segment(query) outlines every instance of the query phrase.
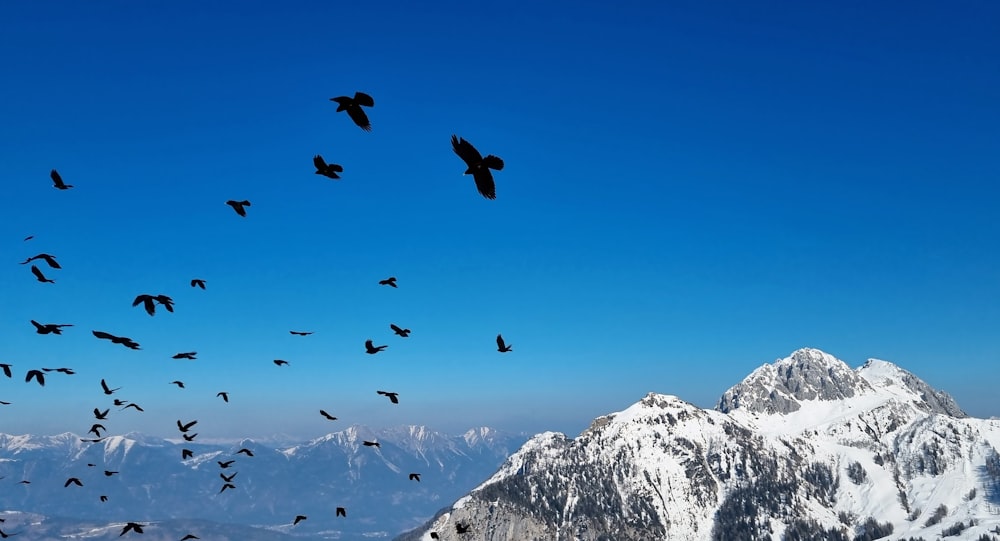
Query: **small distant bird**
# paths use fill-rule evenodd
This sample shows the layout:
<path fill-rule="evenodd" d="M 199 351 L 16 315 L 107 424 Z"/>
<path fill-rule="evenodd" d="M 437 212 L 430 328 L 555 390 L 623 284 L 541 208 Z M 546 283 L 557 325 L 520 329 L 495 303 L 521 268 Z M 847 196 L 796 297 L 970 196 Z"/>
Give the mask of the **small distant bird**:
<path fill-rule="evenodd" d="M 249 457 L 253 457 L 254 455 L 252 451 L 250 449 L 246 448 L 242 448 L 235 453 L 237 454 L 244 454 L 248 456 Z"/>
<path fill-rule="evenodd" d="M 188 534 L 183 537 L 180 541 L 197 540 L 201 539 L 200 538 L 192 534 Z"/>
<path fill-rule="evenodd" d="M 102 502 L 106 502 L 108 501 L 108 497 L 105 495 L 101 495 L 100 497 L 100 501 Z"/>
<path fill-rule="evenodd" d="M 133 408 L 140 412 L 144 412 L 144 409 L 139 406 L 138 404 L 134 403 L 129 403 L 122 408 L 122 410 L 129 408 Z"/>
<path fill-rule="evenodd" d="M 228 477 L 224 474 L 220 472 L 219 476 L 227 483 L 232 482 L 235 477 L 238 473 L 239 472 L 234 472 L 229 476 Z"/>
<path fill-rule="evenodd" d="M 495 184 L 490 168 L 499 171 L 505 166 L 503 160 L 493 155 L 488 155 L 484 158 L 468 141 L 453 135 L 451 141 L 454 152 L 467 164 L 467 169 L 464 174 L 472 174 L 474 179 L 477 189 L 482 196 L 491 200 L 496 199 Z"/>
<path fill-rule="evenodd" d="M 223 397 L 224 402 L 229 403 L 228 392 L 220 392 L 215 396 L 219 397 Z"/>
<path fill-rule="evenodd" d="M 432 531 L 431 533 L 430 531 L 430 538 L 433 539 L 440 539 L 440 538 L 436 532 Z"/>
<path fill-rule="evenodd" d="M 177 425 L 180 432 L 185 433 L 199 421 L 196 420 L 192 421 L 188 423 L 184 424 L 179 420 L 177 420 Z"/>
<path fill-rule="evenodd" d="M 120 473 L 117 471 L 104 470 L 104 474 L 106 477 L 110 477 L 114 475 Z"/>
<path fill-rule="evenodd" d="M 54 187 L 61 190 L 65 190 L 74 187 L 71 185 L 65 184 L 61 176 L 56 169 L 52 169 L 50 173 L 50 177 L 54 183 Z"/>
<path fill-rule="evenodd" d="M 343 167 L 338 164 L 327 164 L 321 155 L 317 155 L 312 159 L 316 168 L 315 174 L 325 176 L 332 179 L 339 180 L 341 177 L 337 174 L 343 172 Z"/>
<path fill-rule="evenodd" d="M 74 375 L 75 371 L 70 368 L 42 368 L 42 371 L 47 372 L 54 372 L 52 371 L 58 372 L 69 375 Z"/>
<path fill-rule="evenodd" d="M 9 378 L 12 378 L 12 373 L 11 369 L 12 365 L 8 363 L 0 363 L 0 368 L 2 368 L 4 375 Z"/>
<path fill-rule="evenodd" d="M 182 437 L 185 441 L 189 442 L 194 441 L 194 440 L 198 435 L 198 433 L 194 433 L 192 434 L 182 434 Z"/>
<path fill-rule="evenodd" d="M 188 449 L 182 449 L 182 460 L 185 460 L 193 457 L 194 455 L 192 451 Z"/>
<path fill-rule="evenodd" d="M 385 396 L 389 398 L 392 403 L 397 404 L 399 403 L 398 398 L 398 393 L 394 392 L 389 392 L 378 390 L 377 394 Z"/>
<path fill-rule="evenodd" d="M 73 326 L 73 324 L 41 324 L 34 320 L 29 320 L 36 328 L 36 333 L 44 335 L 47 334 L 54 334 L 61 335 L 62 333 L 61 327 Z"/>
<path fill-rule="evenodd" d="M 375 354 L 386 349 L 388 345 L 374 346 L 373 341 L 370 339 L 365 342 L 366 353 L 371 354 Z"/>
<path fill-rule="evenodd" d="M 277 359 L 273 360 L 273 363 L 278 366 L 286 365 L 290 364 L 286 361 L 281 359 Z"/>
<path fill-rule="evenodd" d="M 498 347 L 498 351 L 502 353 L 508 352 L 512 351 L 512 345 L 510 346 L 506 345 L 503 339 L 501 334 L 498 334 L 496 340 Z"/>
<path fill-rule="evenodd" d="M 5 401 L 0 401 L 0 405 L 10 405 L 13 403 Z"/>
<path fill-rule="evenodd" d="M 77 478 L 75 477 L 71 477 L 64 482 L 64 487 L 68 487 L 70 484 L 74 484 L 81 487 L 83 486 L 82 482 Z"/>
<path fill-rule="evenodd" d="M 420 481 L 420 474 L 418 473 L 410 473 L 408 477 L 409 480 L 414 480 L 418 482 Z"/>
<path fill-rule="evenodd" d="M 394 324 L 390 324 L 390 328 L 393 330 L 396 335 L 403 337 L 408 337 L 411 332 L 411 329 L 405 329 L 401 328 Z"/>
<path fill-rule="evenodd" d="M 464 525 L 460 523 L 455 524 L 456 528 L 456 532 L 459 534 L 466 533 L 470 531 L 471 525 Z"/>
<path fill-rule="evenodd" d="M 23 265 L 35 260 L 42 259 L 47 263 L 49 267 L 57 269 L 61 269 L 60 264 L 55 260 L 55 256 L 46 253 L 42 253 L 28 258 L 24 261 L 19 263 Z"/>
<path fill-rule="evenodd" d="M 37 370 L 30 370 L 26 373 L 25 382 L 30 382 L 33 377 L 41 387 L 45 385 L 44 376 L 44 372 Z"/>
<path fill-rule="evenodd" d="M 124 401 L 119 399 L 114 399 L 114 405 L 117 406 L 124 406 L 129 403 L 127 402 L 129 401 Z"/>
<path fill-rule="evenodd" d="M 371 96 L 362 92 L 356 92 L 353 98 L 346 96 L 335 97 L 329 99 L 339 104 L 335 112 L 346 111 L 355 124 L 365 131 L 372 131 L 371 123 L 361 106 L 370 107 L 374 107 L 374 101 Z"/>
<path fill-rule="evenodd" d="M 234 489 L 236 488 L 235 485 L 234 485 L 230 483 L 225 483 L 220 491 L 220 493 L 224 492 L 227 489 Z"/>
<path fill-rule="evenodd" d="M 191 287 L 199 287 L 204 290 L 206 287 L 206 281 L 202 279 L 199 279 L 195 278 L 197 279 L 192 279 L 190 283 Z"/>
<path fill-rule="evenodd" d="M 336 510 L 336 516 L 345 517 L 346 517 L 346 509 L 343 507 L 337 507 Z"/>
<path fill-rule="evenodd" d="M 314 332 L 293 331 L 289 331 L 291 335 L 303 336 L 307 336 L 313 334 Z"/>
<path fill-rule="evenodd" d="M 387 285 L 395 288 L 398 287 L 396 283 L 397 279 L 393 276 L 383 280 L 378 281 L 379 285 Z"/>
<path fill-rule="evenodd" d="M 364 440 L 363 443 L 364 446 L 373 447 L 379 447 L 380 449 L 380 443 L 366 440 Z"/>
<path fill-rule="evenodd" d="M 94 408 L 93 412 L 97 420 L 105 420 L 111 408 L 104 410 L 102 413 L 98 408 Z"/>
<path fill-rule="evenodd" d="M 120 337 L 101 331 L 91 331 L 96 338 L 108 340 L 116 344 L 120 344 L 131 349 L 137 350 L 141 348 L 138 343 L 127 337 Z"/>
<path fill-rule="evenodd" d="M 98 423 L 94 423 L 88 432 L 89 433 L 93 433 L 96 437 L 101 438 L 100 430 L 108 431 L 104 425 Z"/>
<path fill-rule="evenodd" d="M 180 388 L 185 388 L 184 382 L 177 380 L 170 382 L 170 384 L 174 384 L 178 386 Z"/>
<path fill-rule="evenodd" d="M 28 241 L 33 239 L 34 237 L 33 235 L 29 235 L 24 238 L 23 241 Z"/>
<path fill-rule="evenodd" d="M 197 352 L 182 352 L 174 355 L 171 359 L 179 359 L 196 360 Z"/>
<path fill-rule="evenodd" d="M 120 536 L 124 535 L 130 531 L 134 531 L 134 532 L 139 534 L 143 534 L 143 525 L 133 522 L 128 522 L 119 535 Z"/>
<path fill-rule="evenodd" d="M 297 515 L 294 520 L 293 525 L 294 526 L 296 525 L 303 520 L 307 520 L 307 516 L 303 515 Z"/>
<path fill-rule="evenodd" d="M 50 279 L 46 278 L 39 268 L 35 265 L 31 265 L 31 271 L 39 282 L 48 283 L 55 283 L 55 281 Z"/>
<path fill-rule="evenodd" d="M 101 378 L 101 386 L 105 395 L 110 395 L 112 394 L 116 391 L 120 389 L 120 387 L 118 388 L 112 389 L 107 385 L 105 380 Z"/>
<path fill-rule="evenodd" d="M 245 207 L 251 206 L 250 202 L 246 200 L 241 201 L 229 200 L 225 203 L 232 207 L 237 214 L 243 217 L 246 217 L 246 212 Z"/>
<path fill-rule="evenodd" d="M 225 469 L 230 467 L 235 461 L 235 460 L 224 461 L 217 461 L 217 462 L 221 468 Z"/>
<path fill-rule="evenodd" d="M 151 316 L 155 315 L 155 303 L 158 303 L 164 306 L 169 312 L 173 312 L 173 301 L 171 297 L 164 295 L 157 295 L 141 294 L 134 298 L 132 305 L 134 307 L 143 304 L 146 312 Z"/>
<path fill-rule="evenodd" d="M 324 410 L 320 409 L 320 414 L 327 419 L 333 421 L 337 420 L 337 417 L 335 417 L 331 415 Z"/>
<path fill-rule="evenodd" d="M 23 484 L 28 485 L 26 484 L 31 484 L 31 482 L 27 480 L 23 480 L 18 483 L 19 484 Z"/>

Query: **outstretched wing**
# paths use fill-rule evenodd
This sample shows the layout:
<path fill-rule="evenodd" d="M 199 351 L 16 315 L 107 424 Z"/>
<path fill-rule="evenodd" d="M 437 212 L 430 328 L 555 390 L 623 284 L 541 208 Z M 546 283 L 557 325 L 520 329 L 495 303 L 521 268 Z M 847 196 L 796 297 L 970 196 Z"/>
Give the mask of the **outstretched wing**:
<path fill-rule="evenodd" d="M 365 93 L 361 92 L 356 92 L 354 97 L 354 101 L 357 105 L 361 106 L 374 107 L 374 102 L 373 98 L 369 95 Z"/>
<path fill-rule="evenodd" d="M 504 163 L 502 159 L 494 155 L 487 155 L 483 160 L 483 164 L 487 167 L 498 171 L 503 169 Z"/>
<path fill-rule="evenodd" d="M 357 106 L 347 108 L 348 114 L 355 124 L 365 131 L 371 131 L 372 129 L 371 124 L 365 112 L 358 106 Z"/>
<path fill-rule="evenodd" d="M 327 165 L 325 161 L 321 155 L 316 155 L 313 159 L 314 165 L 318 171 L 322 172 L 326 170 Z"/>
<path fill-rule="evenodd" d="M 497 344 L 500 349 L 505 349 L 506 347 L 505 343 L 502 337 L 502 335 L 498 334 L 496 340 Z"/>
<path fill-rule="evenodd" d="M 59 174 L 56 169 L 51 169 L 50 176 L 54 183 L 57 187 L 61 186 L 65 186 L 64 182 Z"/>
<path fill-rule="evenodd" d="M 481 162 L 483 159 L 480 153 L 467 141 L 454 135 L 453 135 L 451 140 L 454 152 L 465 162 L 468 167 L 472 167 Z"/>
<path fill-rule="evenodd" d="M 495 183 L 491 172 L 486 168 L 480 168 L 475 170 L 473 176 L 478 192 L 484 197 L 491 200 L 496 199 Z"/>

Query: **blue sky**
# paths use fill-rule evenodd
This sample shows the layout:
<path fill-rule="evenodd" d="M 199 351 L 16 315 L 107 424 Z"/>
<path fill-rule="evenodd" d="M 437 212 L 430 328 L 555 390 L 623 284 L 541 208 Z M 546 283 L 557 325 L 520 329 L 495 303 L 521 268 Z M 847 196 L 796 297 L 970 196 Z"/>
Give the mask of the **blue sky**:
<path fill-rule="evenodd" d="M 579 432 L 596 416 L 623 409 L 650 391 L 675 394 L 705 408 L 756 367 L 803 347 L 818 347 L 857 367 L 871 356 L 895 362 L 952 395 L 974 416 L 1000 415 L 994 391 L 1000 376 L 1000 228 L 994 218 L 998 203 L 1000 6 L 990 2 L 897 4 L 769 2 L 499 3 L 220 3 L 114 2 L 5 3 L 0 9 L 3 83 L 0 87 L 0 251 L 0 361 L 14 364 L 15 379 L 0 382 L 0 432 L 86 432 L 93 407 L 107 407 L 98 382 L 104 378 L 147 412 L 115 412 L 108 429 L 175 436 L 175 419 L 200 418 L 203 437 L 317 436 L 351 424 L 421 424 L 452 431 L 485 424 L 510 430 Z M 494 202 L 480 197 L 448 141 L 453 133 L 505 161 Z M 360 131 L 328 98 L 359 91 L 373 95 L 372 133 Z M 21 260 L 41 252 L 56 254 L 63 270 L 44 270 L 56 284 L 37 283 Z M 130 302 L 139 293 L 171 295 L 177 311 L 150 317 Z M 44 389 L 21 382 L 27 368 L 70 366 L 77 375 L 50 378 Z M 340 182 L 312 174 L 315 153 L 345 167 Z M 131 337 L 143 345 L 137 352 L 93 338 L 92 329 Z M 30 321 L 75 324 L 61 336 L 35 335 Z M 224 204 L 229 198 L 253 202 L 243 219 Z M 47 174 L 54 167 L 74 189 L 55 191 Z M 374 357 L 363 352 L 368 338 L 390 347 Z M 493 340 L 500 331 L 515 350 L 501 356 Z M 391 335 L 390 322 L 413 329 L 407 340 Z M 401 393 L 398 407 L 375 393 L 379 388 Z M 171 360 L 180 351 L 198 351 L 197 361 Z M 187 285 L 195 276 L 208 281 L 205 292 Z M 342 419 L 332 424 L 318 416 L 320 407 Z M 398 276 L 398 290 L 376 282 Z"/>

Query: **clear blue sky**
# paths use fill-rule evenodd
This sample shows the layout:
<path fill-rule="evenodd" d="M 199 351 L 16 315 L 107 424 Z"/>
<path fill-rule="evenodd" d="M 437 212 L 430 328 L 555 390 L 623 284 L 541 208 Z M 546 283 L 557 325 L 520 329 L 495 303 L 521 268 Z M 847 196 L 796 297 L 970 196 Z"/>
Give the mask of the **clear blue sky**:
<path fill-rule="evenodd" d="M 704 407 L 758 366 L 805 346 L 820 348 L 857 367 L 871 356 L 893 361 L 951 394 L 973 415 L 1000 415 L 995 389 L 1000 378 L 1000 104 L 1000 3 L 742 2 L 527 2 L 494 4 L 458 2 L 8 2 L 0 6 L 0 184 L 0 251 L 0 361 L 14 364 L 15 379 L 0 381 L 0 432 L 86 432 L 95 407 L 111 402 L 98 387 L 102 376 L 147 412 L 115 412 L 106 424 L 113 434 L 134 430 L 175 437 L 174 420 L 200 418 L 203 437 L 318 435 L 353 424 L 422 424 L 449 431 L 487 424 L 511 430 L 580 432 L 594 416 L 625 408 L 649 391 L 674 394 Z M 453 133 L 504 159 L 495 202 L 481 198 L 448 141 Z M 371 134 L 359 130 L 328 98 L 361 91 L 374 97 Z M 42 269 L 57 283 L 40 284 L 20 261 L 41 251 L 56 255 L 63 270 Z M 171 295 L 177 311 L 150 317 L 130 303 L 140 293 Z M 74 367 L 76 376 L 51 375 L 45 389 L 22 382 L 27 368 Z M 315 153 L 345 168 L 338 183 L 313 174 Z M 128 336 L 143 344 L 137 352 L 92 337 L 92 329 Z M 75 324 L 61 336 L 35 335 L 30 321 Z M 245 219 L 224 204 L 229 198 L 252 201 Z M 54 167 L 74 189 L 55 191 L 47 174 Z M 363 352 L 368 337 L 390 348 L 374 357 Z M 493 340 L 500 331 L 515 350 L 501 356 Z M 379 388 L 401 393 L 398 407 L 374 393 Z M 391 335 L 390 322 L 413 329 L 407 340 Z M 171 360 L 180 351 L 198 351 L 197 361 Z M 205 292 L 187 285 L 194 276 L 208 280 Z M 320 407 L 342 419 L 332 424 L 318 416 Z M 397 275 L 398 290 L 376 282 Z"/>

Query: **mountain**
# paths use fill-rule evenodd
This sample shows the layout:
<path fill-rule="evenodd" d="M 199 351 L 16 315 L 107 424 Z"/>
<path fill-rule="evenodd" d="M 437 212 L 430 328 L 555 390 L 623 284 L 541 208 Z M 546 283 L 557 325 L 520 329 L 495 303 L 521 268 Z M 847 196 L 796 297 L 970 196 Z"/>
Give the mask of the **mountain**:
<path fill-rule="evenodd" d="M 723 394 L 715 410 L 701 409 L 674 396 L 651 393 L 625 410 L 598 418 L 575 439 L 552 431 L 532 437 L 491 477 L 425 526 L 397 538 L 401 540 L 430 540 L 432 531 L 442 540 L 485 541 L 624 540 L 717 541 L 920 539 L 1000 539 L 1000 421 L 969 418 L 949 396 L 892 363 L 872 359 L 856 370 L 830 355 L 816 349 L 804 349 L 759 368 Z M 467 533 L 457 533 L 456 525 L 469 528 Z"/>
<path fill-rule="evenodd" d="M 483 427 L 452 436 L 418 426 L 375 429 L 357 425 L 298 445 L 277 447 L 249 439 L 227 444 L 177 442 L 135 434 L 108 437 L 97 443 L 86 442 L 72 433 L 49 436 L 0 434 L 0 510 L 16 510 L 60 520 L 59 527 L 66 531 L 92 524 L 152 521 L 172 524 L 181 519 L 259 527 L 289 534 L 332 539 L 389 538 L 426 521 L 438 510 L 489 476 L 527 438 Z M 225 482 L 219 474 L 234 475 L 233 488 L 220 492 Z M 182 461 L 182 448 L 192 449 L 195 457 Z M 348 517 L 335 517 L 335 507 L 346 507 Z M 84 486 L 64 485 L 70 477 L 77 477 Z M 293 519 L 300 514 L 309 518 L 293 527 Z M 379 442 L 380 447 L 363 446 L 364 440 Z M 253 457 L 236 453 L 243 448 L 251 450 Z M 420 481 L 409 480 L 409 473 L 420 473 Z M 220 463 L 236 460 L 226 469 Z"/>

